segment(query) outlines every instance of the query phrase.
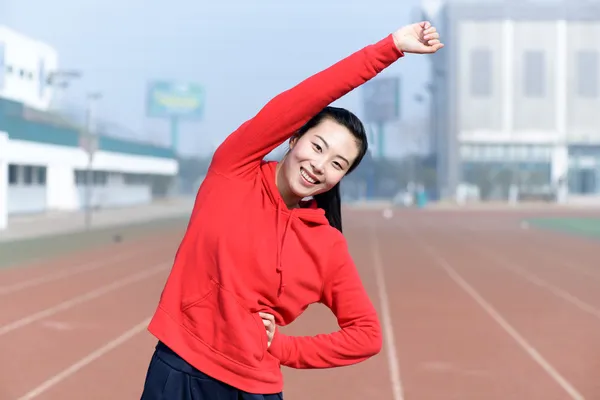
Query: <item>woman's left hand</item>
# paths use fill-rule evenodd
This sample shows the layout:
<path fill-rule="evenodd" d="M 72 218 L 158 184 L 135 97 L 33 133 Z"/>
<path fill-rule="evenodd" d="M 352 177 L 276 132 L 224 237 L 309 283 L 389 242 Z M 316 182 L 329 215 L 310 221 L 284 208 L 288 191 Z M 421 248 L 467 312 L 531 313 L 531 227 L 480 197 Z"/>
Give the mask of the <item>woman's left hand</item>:
<path fill-rule="evenodd" d="M 259 314 L 261 317 L 263 321 L 265 327 L 268 340 L 268 346 L 269 348 L 271 344 L 275 333 L 276 324 L 275 323 L 275 319 L 273 315 L 267 313 L 259 312 Z"/>

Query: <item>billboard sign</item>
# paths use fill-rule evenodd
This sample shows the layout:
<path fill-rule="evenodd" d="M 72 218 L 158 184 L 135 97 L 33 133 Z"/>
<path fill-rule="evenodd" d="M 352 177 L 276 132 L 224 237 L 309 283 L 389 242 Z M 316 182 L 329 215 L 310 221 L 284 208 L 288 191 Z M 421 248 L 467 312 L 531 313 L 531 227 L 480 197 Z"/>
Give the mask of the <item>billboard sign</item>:
<path fill-rule="evenodd" d="M 399 77 L 386 77 L 373 79 L 364 84 L 363 95 L 363 104 L 365 116 L 365 122 L 370 123 L 384 123 L 394 121 L 400 118 L 400 81 Z"/>
<path fill-rule="evenodd" d="M 195 120 L 202 118 L 205 101 L 205 91 L 202 86 L 192 83 L 180 83 L 164 81 L 154 81 L 149 84 L 147 95 L 147 116 L 155 118 L 173 118 Z"/>

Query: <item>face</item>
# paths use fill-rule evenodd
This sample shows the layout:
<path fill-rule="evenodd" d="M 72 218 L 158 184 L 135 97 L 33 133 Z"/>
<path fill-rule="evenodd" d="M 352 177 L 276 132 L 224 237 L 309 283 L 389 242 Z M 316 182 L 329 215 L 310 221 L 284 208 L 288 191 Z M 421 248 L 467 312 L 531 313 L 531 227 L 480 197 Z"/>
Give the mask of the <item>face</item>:
<path fill-rule="evenodd" d="M 348 129 L 332 120 L 327 118 L 307 132 L 301 137 L 290 142 L 290 150 L 282 164 L 282 173 L 289 193 L 299 199 L 315 195 L 327 191 L 337 184 L 347 172 L 358 155 L 359 151 L 359 146 L 356 139 Z"/>

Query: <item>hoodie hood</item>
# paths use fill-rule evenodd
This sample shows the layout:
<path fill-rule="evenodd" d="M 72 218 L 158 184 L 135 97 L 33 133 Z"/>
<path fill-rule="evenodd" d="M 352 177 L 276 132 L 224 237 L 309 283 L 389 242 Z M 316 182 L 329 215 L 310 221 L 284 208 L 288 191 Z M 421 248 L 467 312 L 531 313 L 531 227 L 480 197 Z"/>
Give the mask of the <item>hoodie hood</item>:
<path fill-rule="evenodd" d="M 273 160 L 268 162 L 264 162 L 261 166 L 262 181 L 265 187 L 267 195 L 276 209 L 276 236 L 278 241 L 277 246 L 277 258 L 276 269 L 280 276 L 280 282 L 278 290 L 278 296 L 281 296 L 285 290 L 284 270 L 282 262 L 282 253 L 285 246 L 286 238 L 292 224 L 299 223 L 309 226 L 330 225 L 323 209 L 317 207 L 316 201 L 312 199 L 303 204 L 301 208 L 288 209 L 276 185 L 276 168 L 278 163 Z"/>

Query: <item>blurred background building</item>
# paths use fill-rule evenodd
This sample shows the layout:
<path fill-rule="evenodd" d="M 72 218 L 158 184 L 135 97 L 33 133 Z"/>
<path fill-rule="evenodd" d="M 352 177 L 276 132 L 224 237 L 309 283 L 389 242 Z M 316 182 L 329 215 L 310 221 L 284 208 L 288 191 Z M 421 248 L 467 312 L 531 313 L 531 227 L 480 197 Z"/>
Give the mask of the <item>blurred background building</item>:
<path fill-rule="evenodd" d="M 508 199 L 515 190 L 520 198 L 555 198 L 562 202 L 600 196 L 600 43 L 592 38 L 600 37 L 600 2 L 583 0 L 544 1 L 540 0 L 466 1 L 423 0 L 422 5 L 423 16 L 432 20 L 440 29 L 447 45 L 445 49 L 431 57 L 430 106 L 430 129 L 437 167 L 437 189 L 442 197 L 461 197 L 474 188 L 483 199 Z"/>
<path fill-rule="evenodd" d="M 0 132 L 5 132 L 0 143 L 0 170 L 3 176 L 0 180 L 0 206 L 8 215 L 56 210 L 77 210 L 86 207 L 101 208 L 149 203 L 155 199 L 166 196 L 173 187 L 178 171 L 178 162 L 173 148 L 126 139 L 117 135 L 120 128 L 95 117 L 96 104 L 102 99 L 102 93 L 88 93 L 87 104 L 62 110 L 58 98 L 71 82 L 80 78 L 81 72 L 60 69 L 59 56 L 52 46 L 5 27 L 0 27 Z"/>

